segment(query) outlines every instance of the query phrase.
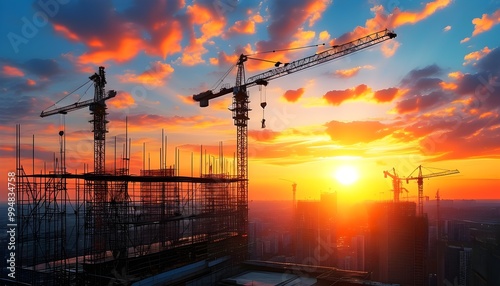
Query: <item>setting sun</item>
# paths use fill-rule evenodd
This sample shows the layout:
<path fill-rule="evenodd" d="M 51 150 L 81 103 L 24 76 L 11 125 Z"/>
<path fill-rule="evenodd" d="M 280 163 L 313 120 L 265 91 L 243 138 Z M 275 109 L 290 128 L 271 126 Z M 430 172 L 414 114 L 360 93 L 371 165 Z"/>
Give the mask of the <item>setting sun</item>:
<path fill-rule="evenodd" d="M 337 168 L 334 175 L 337 181 L 343 185 L 350 185 L 354 183 L 358 180 L 359 176 L 358 170 L 355 167 L 347 165 L 345 165 Z"/>

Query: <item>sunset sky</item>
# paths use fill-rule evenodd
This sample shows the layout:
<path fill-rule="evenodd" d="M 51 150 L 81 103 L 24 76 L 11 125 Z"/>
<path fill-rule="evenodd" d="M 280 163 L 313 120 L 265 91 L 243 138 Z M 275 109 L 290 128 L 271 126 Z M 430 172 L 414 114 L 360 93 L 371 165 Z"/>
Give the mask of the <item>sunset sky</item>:
<path fill-rule="evenodd" d="M 458 169 L 461 174 L 429 179 L 424 182 L 424 194 L 433 199 L 438 188 L 444 199 L 500 199 L 500 1 L 437 0 L 433 1 L 360 0 L 286 0 L 270 1 L 205 0 L 195 1 L 42 0 L 38 1 L 0 1 L 0 52 L 0 185 L 6 186 L 7 171 L 15 171 L 15 124 L 21 123 L 25 169 L 31 174 L 32 139 L 35 135 L 35 171 L 39 174 L 44 162 L 52 168 L 54 152 L 58 152 L 59 130 L 66 124 L 67 166 L 69 172 L 82 172 L 84 162 L 93 167 L 93 142 L 88 108 L 45 118 L 39 116 L 43 110 L 93 98 L 93 88 L 88 85 L 59 101 L 81 85 L 102 65 L 106 68 L 107 90 L 117 90 L 117 97 L 108 101 L 107 170 L 113 167 L 115 136 L 120 158 L 125 137 L 125 117 L 132 142 L 131 174 L 140 174 L 144 142 L 153 168 L 158 168 L 163 128 L 168 139 L 167 164 L 173 165 L 175 148 L 180 150 L 181 175 L 191 175 L 191 153 L 194 159 L 194 175 L 200 174 L 200 145 L 216 158 L 219 142 L 223 142 L 225 162 L 231 166 L 236 142 L 236 130 L 229 110 L 231 95 L 215 99 L 204 109 L 192 100 L 192 95 L 211 89 L 236 62 L 239 55 L 294 48 L 318 44 L 337 45 L 388 28 L 398 34 L 397 38 L 334 61 L 271 81 L 265 89 L 250 88 L 251 111 L 249 125 L 249 200 L 291 200 L 291 182 L 297 182 L 297 199 L 318 199 L 320 192 L 337 191 L 340 201 L 391 199 L 391 181 L 383 177 L 383 171 L 395 168 L 400 176 L 407 176 L 419 165 L 444 169 Z M 273 61 L 288 62 L 320 52 L 323 48 L 307 48 L 252 56 Z M 246 77 L 274 68 L 272 63 L 249 60 L 246 64 Z M 413 182 L 406 186 L 409 198 L 417 196 L 417 185 Z M 262 110 L 260 102 L 267 101 L 264 116 L 268 128 L 261 129 Z M 222 82 L 232 86 L 235 82 L 234 69 Z M 338 180 L 350 172 L 356 173 L 352 180 Z"/>

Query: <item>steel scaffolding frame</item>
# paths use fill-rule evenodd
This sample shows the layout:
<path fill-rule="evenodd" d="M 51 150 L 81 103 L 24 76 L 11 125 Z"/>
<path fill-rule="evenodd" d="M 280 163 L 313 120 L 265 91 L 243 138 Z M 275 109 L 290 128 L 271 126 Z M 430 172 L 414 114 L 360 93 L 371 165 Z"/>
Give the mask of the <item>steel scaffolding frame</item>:
<path fill-rule="evenodd" d="M 21 134 L 19 125 L 16 134 L 16 163 L 18 182 L 17 188 L 19 229 L 19 249 L 17 260 L 18 281 L 35 285 L 101 285 L 111 283 L 115 285 L 127 285 L 158 273 L 201 260 L 211 261 L 229 256 L 234 267 L 247 253 L 246 234 L 240 234 L 240 202 L 237 196 L 237 184 L 241 181 L 236 175 L 227 173 L 200 172 L 200 177 L 180 176 L 176 167 L 166 167 L 154 170 L 141 170 L 139 176 L 129 175 L 128 168 L 116 169 L 102 175 L 92 172 L 66 173 L 62 151 L 61 160 L 54 158 L 54 168 L 48 172 L 45 168 L 38 174 L 27 174 L 21 160 Z"/>

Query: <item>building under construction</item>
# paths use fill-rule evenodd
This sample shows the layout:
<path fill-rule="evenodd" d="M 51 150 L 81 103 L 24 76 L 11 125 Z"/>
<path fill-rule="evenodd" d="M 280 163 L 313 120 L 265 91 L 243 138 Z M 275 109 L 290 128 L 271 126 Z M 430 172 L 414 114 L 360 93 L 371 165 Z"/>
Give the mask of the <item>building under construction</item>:
<path fill-rule="evenodd" d="M 98 174 L 93 172 L 73 173 L 66 172 L 64 150 L 57 155 L 52 166 L 37 174 L 27 174 L 21 155 L 20 127 L 18 126 L 16 143 L 18 184 L 17 193 L 17 213 L 18 229 L 16 269 L 17 281 L 33 285 L 133 285 L 148 285 L 155 279 L 172 283 L 210 271 L 228 274 L 241 261 L 245 259 L 247 248 L 245 222 L 239 221 L 244 216 L 239 212 L 246 212 L 246 202 L 239 201 L 236 190 L 237 176 L 222 172 L 212 172 L 212 165 L 207 172 L 199 177 L 180 176 L 177 168 L 169 167 L 153 170 L 141 170 L 140 175 L 130 175 L 127 164 L 129 157 L 122 159 L 125 167 Z"/>
<path fill-rule="evenodd" d="M 105 93 L 104 87 L 106 83 L 104 67 L 100 67 L 98 72 L 88 78 L 95 88 L 94 98 L 89 100 L 42 112 L 41 117 L 57 114 L 66 114 L 71 111 L 88 107 L 92 116 L 94 168 L 91 172 L 85 163 L 83 173 L 67 172 L 65 127 L 59 133 L 59 148 L 54 154 L 53 163 L 45 162 L 43 169 L 35 174 L 35 147 L 33 134 L 33 154 L 30 163 L 24 151 L 29 145 L 21 143 L 21 125 L 16 126 L 16 173 L 17 177 L 16 200 L 17 205 L 16 276 L 17 282 L 30 285 L 143 285 L 183 283 L 204 274 L 205 279 L 219 280 L 221 275 L 229 275 L 247 255 L 247 231 L 248 203 L 246 194 L 242 195 L 237 186 L 247 179 L 234 174 L 223 159 L 222 143 L 219 147 L 219 157 L 210 156 L 209 160 L 200 147 L 200 177 L 193 176 L 193 152 L 191 156 L 191 176 L 180 176 L 180 150 L 175 149 L 175 164 L 167 167 L 167 146 L 162 131 L 162 144 L 159 169 L 145 168 L 145 142 L 143 149 L 143 167 L 139 175 L 130 175 L 131 144 L 127 128 L 120 163 L 116 158 L 116 136 L 114 167 L 106 169 L 106 156 L 107 110 L 105 101 L 114 97 L 117 93 L 112 90 Z M 31 165 L 32 174 L 28 174 L 25 167 Z M 203 281 L 202 284 L 212 284 L 214 281 Z"/>
<path fill-rule="evenodd" d="M 146 169 L 144 163 L 139 175 L 130 175 L 129 169 L 131 140 L 126 138 L 122 158 L 117 169 L 115 137 L 115 169 L 105 170 L 105 117 L 98 119 L 99 107 L 91 106 L 94 126 L 94 172 L 89 172 L 87 166 L 82 173 L 68 173 L 66 166 L 66 151 L 64 131 L 59 132 L 59 151 L 55 152 L 53 163 L 44 164 L 44 169 L 35 175 L 34 138 L 33 143 L 32 174 L 27 174 L 26 167 L 25 144 L 21 143 L 21 126 L 16 127 L 17 212 L 16 281 L 32 285 L 148 285 L 156 283 L 183 283 L 203 274 L 205 279 L 217 281 L 222 275 L 229 275 L 247 255 L 247 197 L 238 196 L 237 185 L 242 179 L 228 171 L 222 159 L 211 156 L 207 161 L 200 153 L 200 176 L 181 176 L 179 171 L 180 153 L 176 148 L 175 165 L 166 167 L 166 143 L 160 151 L 160 169 Z M 223 158 L 222 145 L 219 145 L 219 156 Z M 105 116 L 105 104 L 102 112 Z"/>

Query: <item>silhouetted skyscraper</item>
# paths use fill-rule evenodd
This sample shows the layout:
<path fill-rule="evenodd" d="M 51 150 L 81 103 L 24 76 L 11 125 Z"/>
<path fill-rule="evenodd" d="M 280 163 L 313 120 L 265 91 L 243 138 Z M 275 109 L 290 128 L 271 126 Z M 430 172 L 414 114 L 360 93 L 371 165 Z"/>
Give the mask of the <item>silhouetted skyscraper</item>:
<path fill-rule="evenodd" d="M 320 201 L 297 201 L 296 218 L 296 263 L 327 266 L 333 266 L 336 260 L 335 256 L 336 238 L 335 234 L 336 214 L 336 193 L 322 193 Z"/>
<path fill-rule="evenodd" d="M 365 270 L 373 273 L 372 278 L 377 281 L 388 283 L 397 283 L 403 286 L 426 285 L 425 255 L 427 247 L 427 232 L 428 226 L 427 217 L 416 217 L 416 204 L 411 202 L 383 202 L 370 205 L 369 210 L 369 224 L 370 230 L 367 243 L 366 256 L 366 266 Z"/>

